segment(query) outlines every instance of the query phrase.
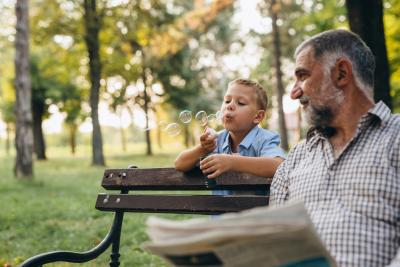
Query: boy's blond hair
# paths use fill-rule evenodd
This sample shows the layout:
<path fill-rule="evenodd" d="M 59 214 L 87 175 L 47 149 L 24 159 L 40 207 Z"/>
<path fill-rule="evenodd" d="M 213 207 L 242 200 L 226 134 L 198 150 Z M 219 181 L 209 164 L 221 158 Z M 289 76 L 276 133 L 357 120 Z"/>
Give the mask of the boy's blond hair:
<path fill-rule="evenodd" d="M 268 103 L 268 98 L 265 90 L 258 82 L 247 79 L 243 79 L 239 78 L 241 79 L 236 79 L 232 81 L 228 84 L 228 88 L 229 87 L 235 84 L 237 85 L 241 85 L 249 87 L 254 89 L 255 94 L 258 107 L 259 108 L 265 111 L 266 111 Z"/>

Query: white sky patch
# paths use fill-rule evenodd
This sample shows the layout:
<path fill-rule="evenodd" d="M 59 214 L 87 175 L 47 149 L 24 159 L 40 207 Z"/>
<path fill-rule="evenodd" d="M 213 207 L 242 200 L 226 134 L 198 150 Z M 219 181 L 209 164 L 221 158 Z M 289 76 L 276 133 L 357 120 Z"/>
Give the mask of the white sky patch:
<path fill-rule="evenodd" d="M 66 116 L 64 114 L 60 113 L 54 113 L 47 119 L 43 121 L 42 128 L 44 133 L 47 134 L 59 133 L 62 131 L 63 127 L 63 120 L 64 120 Z"/>
<path fill-rule="evenodd" d="M 0 119 L 0 136 L 1 138 L 5 138 L 6 136 L 6 124 L 2 121 Z"/>
<path fill-rule="evenodd" d="M 298 109 L 300 105 L 299 100 L 295 100 L 291 99 L 291 97 L 287 94 L 286 93 L 283 97 L 283 109 L 285 113 L 293 113 Z"/>
<path fill-rule="evenodd" d="M 260 0 L 239 0 L 239 10 L 235 14 L 232 20 L 240 25 L 240 29 L 239 33 L 241 36 L 247 34 L 250 30 L 254 30 L 256 32 L 262 34 L 270 33 L 272 30 L 271 18 L 262 16 L 258 10 L 257 11 L 257 6 Z"/>
<path fill-rule="evenodd" d="M 223 62 L 228 70 L 233 71 L 238 71 L 243 77 L 247 77 L 250 75 L 251 69 L 255 68 L 259 64 L 261 57 L 263 48 L 259 47 L 256 40 L 252 40 L 245 43 L 245 46 L 238 49 L 235 46 L 231 47 L 232 53 L 228 55 L 223 57 Z"/>
<path fill-rule="evenodd" d="M 65 49 L 69 49 L 72 45 L 74 40 L 73 39 L 71 36 L 65 35 L 55 35 L 53 38 L 54 42 L 61 46 L 61 47 Z"/>
<path fill-rule="evenodd" d="M 66 115 L 59 112 L 58 106 L 54 105 L 50 105 L 49 108 L 49 113 L 51 114 L 48 119 L 44 120 L 42 126 L 43 131 L 45 134 L 49 134 L 58 133 L 62 131 L 63 127 L 63 120 L 65 119 Z"/>

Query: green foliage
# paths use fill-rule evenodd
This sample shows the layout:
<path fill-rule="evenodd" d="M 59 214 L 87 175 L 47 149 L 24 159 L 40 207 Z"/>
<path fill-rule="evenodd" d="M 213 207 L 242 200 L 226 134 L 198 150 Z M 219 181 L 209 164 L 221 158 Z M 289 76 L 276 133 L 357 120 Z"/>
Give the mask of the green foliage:
<path fill-rule="evenodd" d="M 399 53 L 400 49 L 400 27 L 399 23 L 400 15 L 400 2 L 392 0 L 385 1 L 384 18 L 386 39 L 386 43 L 391 74 L 391 91 L 392 101 L 393 107 L 395 112 L 400 113 L 400 57 Z"/>
<path fill-rule="evenodd" d="M 9 123 L 13 123 L 15 122 L 14 105 L 14 101 L 8 101 L 4 100 L 0 102 L 1 118 L 4 122 Z"/>

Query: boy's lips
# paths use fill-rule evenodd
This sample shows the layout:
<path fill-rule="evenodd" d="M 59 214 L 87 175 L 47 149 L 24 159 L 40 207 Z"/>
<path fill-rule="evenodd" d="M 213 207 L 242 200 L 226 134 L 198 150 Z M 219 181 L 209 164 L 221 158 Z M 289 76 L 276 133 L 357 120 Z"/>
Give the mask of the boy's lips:
<path fill-rule="evenodd" d="M 232 120 L 233 119 L 233 115 L 228 113 L 229 114 L 225 114 L 224 116 L 226 120 Z"/>

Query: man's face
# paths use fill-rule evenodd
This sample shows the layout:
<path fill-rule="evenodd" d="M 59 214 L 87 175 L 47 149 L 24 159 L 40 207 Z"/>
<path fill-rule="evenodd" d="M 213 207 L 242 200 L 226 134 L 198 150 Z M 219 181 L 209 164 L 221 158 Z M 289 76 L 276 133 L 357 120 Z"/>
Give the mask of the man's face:
<path fill-rule="evenodd" d="M 330 70 L 326 71 L 323 64 L 322 59 L 316 60 L 314 57 L 313 47 L 308 47 L 301 51 L 296 58 L 296 63 L 295 72 L 296 82 L 292 90 L 291 95 L 292 99 L 299 99 L 304 109 L 306 119 L 309 124 L 313 126 L 331 126 L 332 121 L 338 113 L 339 106 L 343 101 L 343 92 L 339 89 L 335 87 L 331 79 Z"/>

